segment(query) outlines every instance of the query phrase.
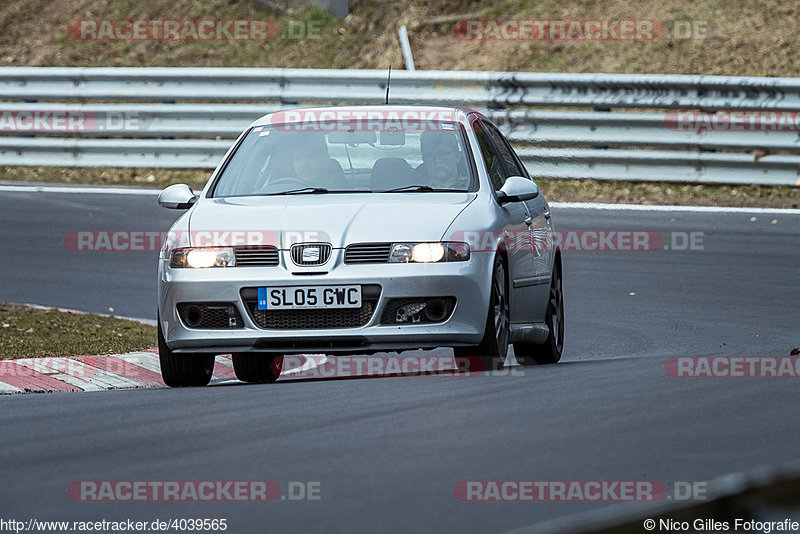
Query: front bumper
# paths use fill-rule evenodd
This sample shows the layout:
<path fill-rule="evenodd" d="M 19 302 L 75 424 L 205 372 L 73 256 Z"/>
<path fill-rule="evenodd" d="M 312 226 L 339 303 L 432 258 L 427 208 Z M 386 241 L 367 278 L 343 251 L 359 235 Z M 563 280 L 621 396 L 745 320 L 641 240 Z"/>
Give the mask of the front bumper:
<path fill-rule="evenodd" d="M 167 345 L 177 353 L 199 352 L 226 353 L 230 352 L 335 353 L 375 352 L 478 344 L 484 334 L 489 298 L 492 255 L 488 253 L 473 253 L 469 261 L 426 264 L 343 264 L 342 249 L 335 249 L 326 266 L 311 268 L 297 268 L 283 252 L 279 267 L 241 267 L 198 269 L 172 269 L 166 260 L 159 260 L 159 317 Z M 380 295 L 371 317 L 363 326 L 352 328 L 304 329 L 260 329 L 248 310 L 242 297 L 242 289 L 266 286 L 354 285 L 380 285 Z M 382 315 L 389 299 L 411 297 L 456 297 L 456 305 L 447 321 L 433 324 L 408 324 L 394 325 L 380 324 Z M 188 328 L 179 317 L 176 304 L 188 302 L 221 302 L 235 304 L 242 318 L 243 328 L 220 330 Z"/>

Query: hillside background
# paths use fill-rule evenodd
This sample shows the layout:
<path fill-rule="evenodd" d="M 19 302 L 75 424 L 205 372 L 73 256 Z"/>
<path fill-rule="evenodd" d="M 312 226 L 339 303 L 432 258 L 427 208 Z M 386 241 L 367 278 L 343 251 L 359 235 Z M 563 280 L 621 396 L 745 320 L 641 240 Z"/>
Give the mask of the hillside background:
<path fill-rule="evenodd" d="M 765 0 L 740 0 L 697 2 L 682 0 L 535 1 L 501 0 L 482 2 L 452 0 L 372 0 L 357 2 L 346 20 L 316 10 L 314 1 L 256 0 L 3 0 L 0 4 L 0 66 L 239 66 L 345 68 L 400 68 L 403 64 L 396 31 L 404 23 L 408 28 L 417 69 L 645 73 L 671 73 L 794 76 L 800 71 L 800 34 L 797 30 L 798 3 L 791 1 Z M 708 30 L 706 39 L 676 39 L 670 34 L 654 42 L 594 41 L 590 42 L 492 41 L 464 41 L 453 36 L 453 18 L 552 19 L 589 18 L 608 19 L 661 19 L 669 32 L 678 21 L 703 24 Z M 79 19 L 274 19 L 284 26 L 301 21 L 316 21 L 320 26 L 311 38 L 279 38 L 268 43 L 250 41 L 94 42 L 73 40 L 66 31 L 69 21 Z"/>

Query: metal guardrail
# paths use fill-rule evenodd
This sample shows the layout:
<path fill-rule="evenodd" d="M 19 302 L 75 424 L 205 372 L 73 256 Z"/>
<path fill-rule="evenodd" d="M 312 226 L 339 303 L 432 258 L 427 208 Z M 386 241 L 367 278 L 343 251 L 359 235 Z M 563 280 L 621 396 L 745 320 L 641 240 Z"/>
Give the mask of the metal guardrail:
<path fill-rule="evenodd" d="M 604 180 L 661 181 L 730 184 L 797 185 L 800 157 L 771 155 L 754 161 L 753 155 L 732 153 L 694 153 L 671 151 L 584 150 L 521 148 L 518 152 L 529 170 L 535 169 L 538 175 L 554 178 L 570 178 L 581 176 Z"/>
<path fill-rule="evenodd" d="M 743 110 L 752 112 L 800 110 L 800 79 L 704 76 L 573 74 L 428 71 L 392 72 L 391 103 L 471 106 L 485 110 L 516 146 L 532 173 L 548 177 L 799 185 L 800 156 L 800 127 L 765 131 L 723 131 L 674 128 L 674 110 Z M 6 68 L 0 71 L 0 118 L 0 165 L 19 165 L 214 168 L 237 134 L 258 116 L 290 106 L 332 103 L 383 103 L 387 72 L 380 70 L 261 69 L 237 68 Z M 19 129 L 3 117 L 47 111 L 75 112 L 92 123 L 71 133 L 58 128 Z M 627 111 L 557 111 L 525 109 L 536 106 L 620 109 Z"/>
<path fill-rule="evenodd" d="M 102 167 L 189 168 L 215 168 L 232 144 L 232 140 L 158 139 L 75 139 L 53 138 L 0 138 L 0 165 L 79 167 Z"/>
<path fill-rule="evenodd" d="M 502 129 L 512 143 L 546 146 L 575 146 L 598 145 L 620 147 L 678 148 L 700 150 L 754 151 L 758 150 L 796 152 L 800 153 L 800 115 L 797 116 L 798 124 L 796 129 L 764 131 L 708 130 L 683 130 L 676 126 L 675 112 L 669 113 L 554 111 L 529 111 L 489 112 L 491 119 Z"/>
<path fill-rule="evenodd" d="M 546 146 L 580 146 L 591 145 L 669 148 L 744 150 L 762 150 L 800 152 L 800 127 L 795 131 L 689 131 L 670 128 L 671 115 L 664 113 L 518 110 L 506 111 L 491 110 L 485 112 L 506 134 L 513 143 Z M 50 110 L 75 113 L 96 119 L 96 127 L 81 130 L 81 136 L 96 137 L 122 136 L 131 137 L 211 137 L 234 138 L 254 120 L 262 115 L 287 108 L 279 105 L 231 104 L 83 104 L 0 103 L 0 113 L 32 113 Z M 62 135 L 63 131 L 38 130 L 35 135 Z M 12 130 L 7 133 L 26 133 L 20 130 Z"/>
<path fill-rule="evenodd" d="M 57 111 L 65 115 L 69 113 L 77 114 L 84 123 L 77 133 L 82 137 L 184 137 L 191 138 L 214 137 L 234 139 L 251 123 L 262 115 L 287 108 L 279 105 L 231 104 L 165 104 L 161 103 L 147 104 L 74 104 L 52 103 L 0 103 L 0 133 L 29 134 L 44 136 L 64 135 L 64 131 L 44 129 L 32 131 L 28 129 L 3 130 L 2 112 L 13 114 Z"/>
<path fill-rule="evenodd" d="M 418 103 L 471 106 L 491 109 L 512 106 L 550 106 L 630 108 L 780 110 L 800 111 L 800 79 L 790 78 L 665 75 L 521 73 L 450 71 L 395 71 L 392 76 L 391 101 L 398 104 Z M 63 68 L 5 67 L 0 70 L 0 100 L 54 100 L 196 101 L 200 100 L 297 102 L 356 102 L 380 104 L 383 100 L 386 78 L 385 70 L 354 70 L 226 68 Z"/>
<path fill-rule="evenodd" d="M 606 180 L 662 181 L 711 183 L 749 183 L 767 185 L 781 184 L 793 185 L 800 162 L 800 156 L 766 156 L 755 162 L 749 154 L 707 153 L 693 153 L 671 151 L 579 150 L 522 147 L 517 151 L 529 170 L 538 176 L 554 178 L 589 177 Z M 50 138 L 0 138 L 0 165 L 90 167 L 215 168 L 230 146 L 231 140 L 157 139 L 72 139 Z"/>

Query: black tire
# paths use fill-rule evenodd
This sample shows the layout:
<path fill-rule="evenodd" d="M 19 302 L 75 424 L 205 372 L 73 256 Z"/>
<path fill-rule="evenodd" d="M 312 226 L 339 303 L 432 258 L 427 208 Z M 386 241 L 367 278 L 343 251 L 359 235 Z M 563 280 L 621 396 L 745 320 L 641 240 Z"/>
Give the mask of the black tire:
<path fill-rule="evenodd" d="M 169 387 L 198 387 L 208 385 L 212 377 L 215 355 L 202 353 L 176 354 L 167 346 L 163 334 L 160 319 L 157 326 L 160 367 L 163 381 Z"/>
<path fill-rule="evenodd" d="M 554 364 L 560 361 L 563 352 L 564 334 L 564 310 L 561 265 L 559 259 L 554 265 L 548 297 L 548 302 L 545 321 L 549 329 L 549 335 L 545 342 L 539 345 L 524 343 L 514 343 L 514 349 L 517 360 L 521 365 L 542 364 Z"/>
<path fill-rule="evenodd" d="M 494 262 L 491 293 L 484 336 L 479 345 L 470 347 L 454 347 L 455 358 L 469 358 L 469 361 L 458 361 L 459 369 L 472 371 L 481 370 L 485 371 L 498 370 L 504 367 L 509 348 L 509 318 L 508 285 L 505 264 L 502 257 L 497 255 Z M 476 365 L 469 365 L 476 358 L 482 369 L 475 369 Z"/>
<path fill-rule="evenodd" d="M 280 376 L 283 364 L 283 355 L 273 355 L 262 353 L 233 353 L 232 358 L 235 375 L 241 381 L 251 383 L 268 383 L 275 382 Z"/>

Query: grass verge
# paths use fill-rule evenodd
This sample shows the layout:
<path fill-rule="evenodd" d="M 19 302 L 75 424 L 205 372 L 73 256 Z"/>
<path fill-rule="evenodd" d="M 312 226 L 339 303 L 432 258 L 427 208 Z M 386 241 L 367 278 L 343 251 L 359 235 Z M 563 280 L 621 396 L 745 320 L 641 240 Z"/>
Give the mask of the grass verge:
<path fill-rule="evenodd" d="M 540 180 L 539 184 L 547 197 L 548 201 L 616 203 L 654 205 L 672 205 L 773 208 L 796 209 L 800 207 L 800 187 L 745 185 L 701 185 L 689 183 L 604 181 L 590 179 L 574 180 L 563 179 L 559 180 Z"/>
<path fill-rule="evenodd" d="M 10 359 L 32 357 L 116 354 L 151 348 L 157 344 L 156 327 L 125 319 L 34 308 L 20 304 L 0 303 L 0 358 Z"/>

